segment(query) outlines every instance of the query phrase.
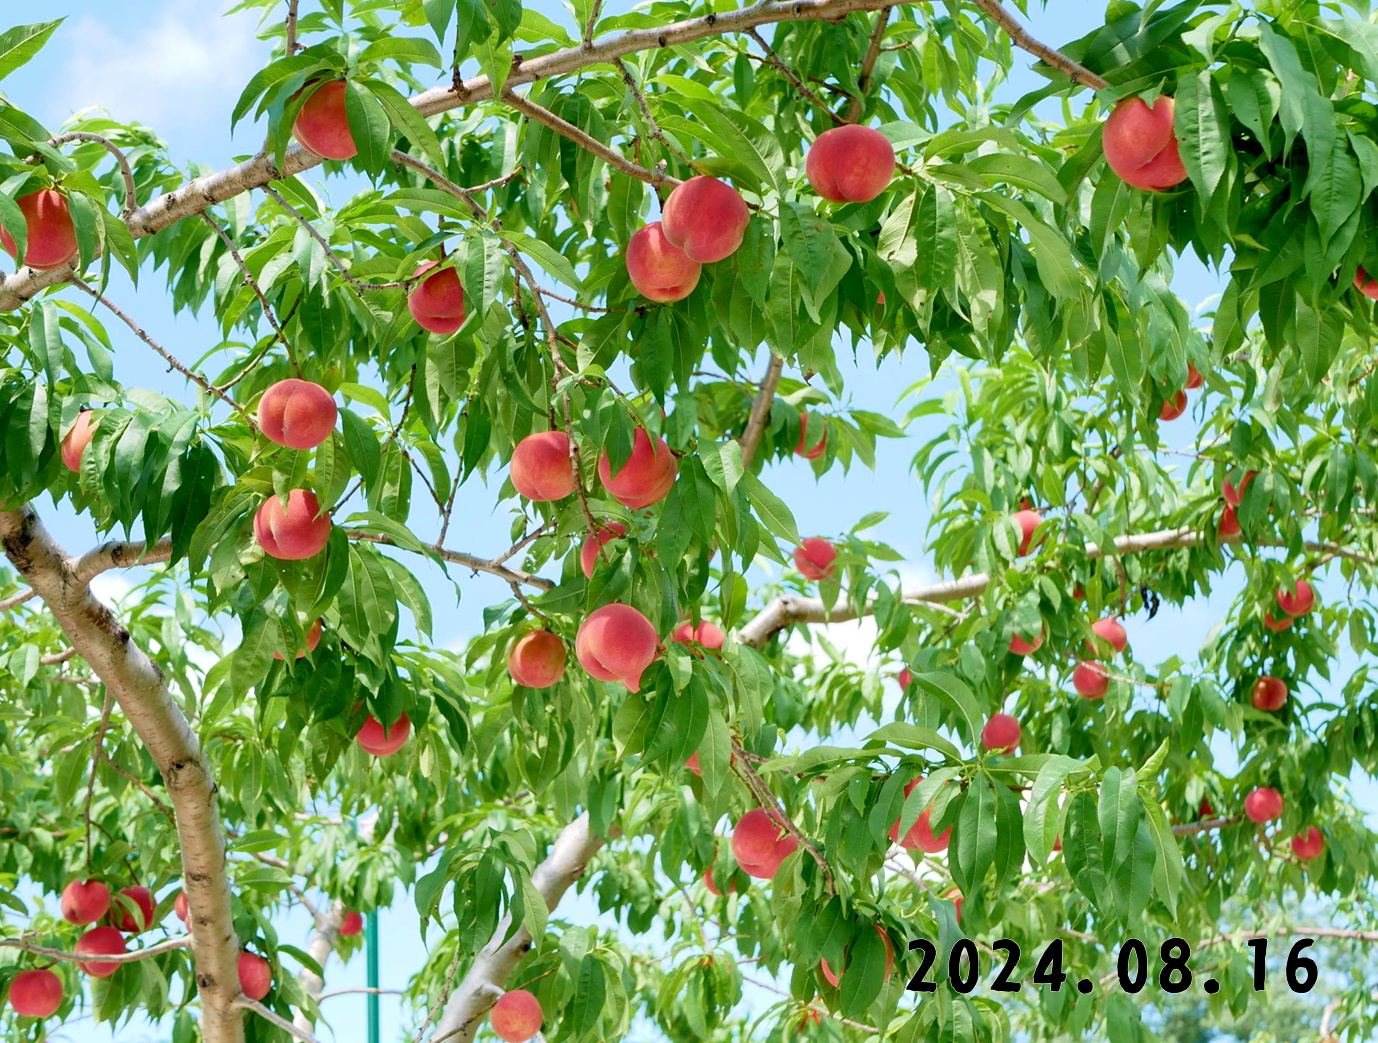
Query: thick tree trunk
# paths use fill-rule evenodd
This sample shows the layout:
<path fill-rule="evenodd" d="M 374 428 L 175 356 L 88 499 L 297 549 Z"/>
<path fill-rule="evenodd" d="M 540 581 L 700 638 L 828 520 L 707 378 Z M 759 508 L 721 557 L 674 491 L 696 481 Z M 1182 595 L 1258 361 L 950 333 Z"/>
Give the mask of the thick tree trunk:
<path fill-rule="evenodd" d="M 201 1025 L 204 1043 L 243 1043 L 243 1013 L 233 1005 L 239 993 L 237 966 L 239 947 L 231 919 L 224 836 L 216 802 L 216 785 L 193 731 L 169 692 L 162 673 L 108 609 L 93 597 L 86 582 L 77 577 L 75 563 L 54 541 L 31 507 L 0 512 L 0 543 L 6 557 L 48 607 L 74 649 L 100 678 L 158 765 L 174 809 L 181 850 L 184 884 L 191 910 L 195 971 L 202 1011 Z"/>

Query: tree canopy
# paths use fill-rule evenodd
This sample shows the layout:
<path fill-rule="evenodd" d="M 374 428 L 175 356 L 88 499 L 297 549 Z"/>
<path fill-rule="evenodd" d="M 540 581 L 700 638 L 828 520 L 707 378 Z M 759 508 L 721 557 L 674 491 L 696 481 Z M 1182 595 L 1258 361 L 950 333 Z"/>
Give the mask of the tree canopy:
<path fill-rule="evenodd" d="M 1268 991 L 1286 991 L 1294 938 L 1374 942 L 1378 846 L 1344 780 L 1378 770 L 1378 698 L 1370 681 L 1378 469 L 1374 307 L 1378 262 L 1378 23 L 1361 2 L 1113 2 L 1081 38 L 1050 48 L 998 1 L 782 0 L 540 8 L 511 0 L 239 0 L 261 16 L 264 62 L 234 106 L 262 149 L 221 169 L 180 166 L 153 129 L 88 112 L 52 129 L 0 94 L 0 242 L 17 264 L 0 289 L 0 732 L 0 991 L 9 1038 L 39 1039 L 88 1003 L 99 1019 L 164 1018 L 173 1043 L 314 1040 L 329 957 L 357 949 L 357 913 L 412 900 L 434 947 L 409 980 L 419 1041 L 622 1039 L 635 1023 L 671 1040 L 1150 1040 L 1164 941 L 1183 938 L 1215 1021 L 1258 1025 L 1257 939 L 1269 939 Z M 773 488 L 772 470 L 800 457 L 819 474 L 873 464 L 879 442 L 909 441 L 914 475 L 935 506 L 927 543 L 938 582 L 908 587 L 867 503 L 847 533 L 821 533 Z M 1137 658 L 1120 623 L 1217 590 L 1230 572 L 1243 590 L 1192 661 Z M 154 339 L 109 285 L 116 271 L 217 322 L 222 342 L 198 359 Z M 427 577 L 466 589 L 480 572 L 510 587 L 463 649 L 443 647 Z M 890 415 L 852 405 L 848 361 L 895 356 L 913 384 Z M 1369 1039 L 1378 1016 L 1361 973 L 1329 978 L 1323 1031 Z M 65 29 L 43 21 L 0 34 L 0 76 L 49 60 Z M 1225 291 L 1202 312 L 1172 289 L 1173 265 L 1189 254 L 1220 271 Z M 811 636 L 818 625 L 864 617 L 875 621 L 872 660 L 857 664 Z M 63 549 L 42 524 L 49 502 L 88 515 L 107 543 Z M 464 514 L 499 504 L 513 519 L 509 548 L 468 545 Z M 568 921 L 558 905 L 577 886 L 618 919 L 618 932 Z M 277 936 L 274 916 L 300 901 L 317 923 L 307 950 Z M 139 585 L 115 612 L 91 592 L 98 576 L 138 567 Z M 1020 993 L 992 989 L 1003 938 L 1018 945 Z M 1125 988 L 1124 947 L 1144 940 L 1148 991 Z M 947 956 L 966 937 L 982 983 L 966 990 Z M 910 939 L 932 942 L 934 992 L 906 991 L 923 958 Z M 144 387 L 155 365 L 186 378 L 176 397 Z M 1023 97 L 1007 88 L 1017 63 L 1047 81 Z M 1037 980 L 1053 942 L 1066 985 Z M 141 352 L 113 349 L 115 327 L 132 330 Z"/>

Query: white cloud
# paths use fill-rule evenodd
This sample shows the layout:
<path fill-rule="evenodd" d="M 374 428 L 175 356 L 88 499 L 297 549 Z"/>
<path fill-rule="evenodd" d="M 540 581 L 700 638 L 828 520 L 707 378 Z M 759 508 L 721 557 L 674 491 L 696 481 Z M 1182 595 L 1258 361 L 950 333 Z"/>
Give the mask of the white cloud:
<path fill-rule="evenodd" d="M 104 604 L 113 608 L 118 606 L 134 589 L 134 584 L 123 574 L 111 571 L 103 573 L 94 578 L 91 583 L 91 589 L 96 598 Z"/>
<path fill-rule="evenodd" d="M 116 120 L 144 122 L 169 140 L 203 137 L 208 132 L 223 140 L 228 128 L 229 114 L 245 83 L 267 59 L 267 47 L 255 39 L 257 20 L 252 12 L 223 18 L 219 4 L 208 0 L 164 0 L 147 17 L 130 17 L 129 5 L 107 5 L 102 15 L 85 15 L 61 29 L 61 42 L 69 56 L 66 70 L 53 81 L 50 118 L 55 125 L 76 111 L 91 107 L 103 108 Z"/>

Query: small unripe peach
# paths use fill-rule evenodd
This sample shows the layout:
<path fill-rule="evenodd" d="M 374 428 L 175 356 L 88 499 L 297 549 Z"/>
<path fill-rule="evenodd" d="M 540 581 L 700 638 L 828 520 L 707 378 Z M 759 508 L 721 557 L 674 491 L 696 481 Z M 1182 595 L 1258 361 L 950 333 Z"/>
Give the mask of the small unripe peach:
<path fill-rule="evenodd" d="M 1301 861 L 1305 862 L 1313 860 L 1321 855 L 1325 847 L 1325 837 L 1316 826 L 1312 826 L 1291 840 L 1291 845 L 1294 855 Z"/>
<path fill-rule="evenodd" d="M 313 557 L 324 549 L 329 541 L 333 527 L 329 513 L 321 514 L 318 500 L 313 492 L 302 489 L 294 489 L 289 494 L 287 506 L 284 510 L 277 496 L 270 496 L 259 509 L 254 519 L 254 535 L 267 556 L 282 560 L 301 560 Z"/>
<path fill-rule="evenodd" d="M 61 441 L 60 452 L 64 465 L 72 472 L 79 474 L 82 456 L 87 447 L 93 439 L 98 421 L 90 410 L 83 410 L 77 417 L 72 427 Z"/>
<path fill-rule="evenodd" d="M 986 749 L 996 753 L 1008 754 L 1021 743 L 1022 731 L 1019 721 L 1011 715 L 996 712 L 987 722 L 981 731 L 981 742 Z"/>
<path fill-rule="evenodd" d="M 1124 628 L 1116 619 L 1106 618 L 1093 623 L 1091 629 L 1097 639 L 1087 640 L 1087 646 L 1091 654 L 1097 658 L 1104 658 L 1104 643 L 1108 643 L 1114 654 L 1124 652 L 1128 644 L 1127 634 Z"/>
<path fill-rule="evenodd" d="M 658 503 L 668 496 L 674 484 L 678 466 L 676 459 L 663 438 L 659 438 L 653 447 L 649 436 L 643 428 L 636 428 L 631 454 L 616 474 L 612 474 L 610 457 L 604 452 L 598 461 L 598 475 L 607 492 L 621 504 L 632 509 L 641 509 Z"/>
<path fill-rule="evenodd" d="M 701 274 L 701 264 L 689 258 L 664 235 L 661 222 L 654 222 L 643 227 L 633 235 L 626 248 L 625 258 L 629 279 L 638 292 L 652 301 L 665 303 L 679 301 L 688 296 L 698 284 Z"/>
<path fill-rule="evenodd" d="M 570 451 L 571 443 L 564 431 L 548 430 L 529 435 L 522 439 L 513 451 L 510 468 L 511 481 L 519 494 L 534 502 L 551 502 L 568 496 L 575 491 L 576 484 Z"/>
<path fill-rule="evenodd" d="M 1187 395 L 1185 390 L 1179 390 L 1169 399 L 1165 400 L 1160 410 L 1159 419 L 1165 422 L 1169 422 L 1179 418 L 1186 410 L 1188 403 Z"/>
<path fill-rule="evenodd" d="M 506 1043 L 523 1043 L 536 1035 L 543 1025 L 543 1013 L 539 1002 L 533 994 L 525 990 L 512 990 L 504 993 L 494 1005 L 490 1013 L 490 1024 L 495 1034 Z"/>
<path fill-rule="evenodd" d="M 1251 703 L 1254 708 L 1261 711 L 1276 711 L 1282 708 L 1288 698 L 1288 687 L 1285 682 L 1276 677 L 1266 675 L 1259 678 L 1255 683 L 1251 692 Z"/>
<path fill-rule="evenodd" d="M 77 257 L 79 249 L 74 223 L 67 197 L 55 189 L 43 189 L 23 196 L 16 201 L 25 220 L 27 242 L 23 264 L 37 270 L 50 270 L 63 267 Z M 17 244 L 6 229 L 0 228 L 0 247 L 17 259 Z"/>
<path fill-rule="evenodd" d="M 1110 679 L 1104 667 L 1094 661 L 1083 661 L 1078 664 L 1073 673 L 1073 686 L 1079 695 L 1090 700 L 1100 699 L 1107 693 Z"/>
<path fill-rule="evenodd" d="M 795 449 L 796 454 L 808 460 L 816 460 L 825 453 L 827 444 L 827 429 L 824 423 L 822 434 L 817 444 L 810 447 L 808 443 L 809 437 L 809 413 L 801 411 L 800 415 L 801 423 L 801 429 L 799 441 Z"/>
<path fill-rule="evenodd" d="M 16 1014 L 22 1017 L 47 1018 L 56 1012 L 61 1005 L 64 993 L 62 980 L 49 969 L 35 969 L 19 972 L 10 983 L 9 1001 Z"/>
<path fill-rule="evenodd" d="M 300 109 L 293 125 L 293 134 L 302 146 L 322 158 L 334 160 L 347 160 L 357 155 L 357 147 L 349 127 L 346 111 L 346 86 L 343 80 L 332 80 L 315 88 Z"/>
<path fill-rule="evenodd" d="M 1304 578 L 1298 578 L 1292 591 L 1281 590 L 1277 591 L 1276 600 L 1279 608 L 1289 616 L 1294 618 L 1306 615 L 1314 608 L 1315 600 L 1314 590 L 1308 580 Z"/>
<path fill-rule="evenodd" d="M 406 743 L 411 731 L 411 724 L 406 714 L 402 713 L 390 728 L 385 728 L 383 724 L 371 715 L 367 719 L 356 735 L 357 742 L 364 751 L 376 757 L 389 756 L 399 751 Z"/>
<path fill-rule="evenodd" d="M 868 202 L 882 193 L 892 180 L 896 165 L 893 146 L 885 135 L 872 128 L 850 124 L 831 129 L 818 136 L 809 149 L 806 158 L 806 171 L 810 184 L 819 196 L 833 203 Z"/>
<path fill-rule="evenodd" d="M 627 526 L 619 522 L 607 522 L 600 528 L 595 529 L 594 533 L 586 538 L 580 549 L 580 566 L 586 578 L 591 579 L 601 555 L 600 551 L 602 547 L 616 538 L 626 535 Z"/>
<path fill-rule="evenodd" d="M 1022 557 L 1027 556 L 1032 550 L 1035 531 L 1043 522 L 1042 515 L 1033 510 L 1025 509 L 1015 513 L 1012 517 L 1020 532 L 1020 540 L 1017 551 L 1017 556 Z"/>
<path fill-rule="evenodd" d="M 794 561 L 798 570 L 807 579 L 817 581 L 832 578 L 837 551 L 831 542 L 823 538 L 814 537 L 804 539 L 794 553 Z"/>
<path fill-rule="evenodd" d="M 111 894 L 107 885 L 98 881 L 89 880 L 85 881 L 73 881 L 66 886 L 61 894 L 60 905 L 63 918 L 72 924 L 82 926 L 97 922 L 106 916 L 111 906 Z"/>
<path fill-rule="evenodd" d="M 73 951 L 79 955 L 104 956 L 123 954 L 127 951 L 125 939 L 116 928 L 109 926 L 100 926 L 87 931 L 77 942 Z M 77 968 L 92 977 L 101 978 L 111 977 L 119 968 L 119 963 L 93 960 L 88 962 L 77 962 Z"/>
<path fill-rule="evenodd" d="M 458 331 L 464 324 L 466 317 L 464 292 L 457 272 L 454 267 L 448 267 L 425 278 L 410 290 L 407 300 L 408 309 L 414 320 L 428 332 L 448 336 Z M 415 278 L 436 267 L 438 262 L 428 261 L 418 266 L 414 273 Z"/>
<path fill-rule="evenodd" d="M 1256 824 L 1262 824 L 1281 818 L 1284 808 L 1283 796 L 1275 789 L 1270 787 L 1260 787 L 1252 791 L 1245 799 L 1244 806 L 1246 816 Z"/>
<path fill-rule="evenodd" d="M 535 689 L 549 688 L 564 676 L 567 656 L 565 645 L 558 636 L 547 630 L 537 630 L 525 635 L 512 645 L 507 660 L 509 673 L 515 683 Z"/>
<path fill-rule="evenodd" d="M 265 436 L 279 445 L 299 450 L 311 449 L 325 442 L 334 430 L 338 417 L 338 407 L 328 391 L 319 384 L 294 378 L 276 382 L 263 395 L 258 408 L 258 423 Z"/>
<path fill-rule="evenodd" d="M 1138 97 L 1122 100 L 1106 120 L 1103 132 L 1103 148 L 1109 166 L 1122 180 L 1134 187 L 1152 191 L 1160 191 L 1176 186 L 1187 179 L 1188 173 L 1182 161 L 1174 129 L 1175 103 L 1171 97 L 1162 96 L 1151 106 Z"/>
<path fill-rule="evenodd" d="M 581 625 L 576 637 L 576 656 L 587 673 L 599 680 L 639 683 L 640 676 L 655 658 L 657 652 L 658 636 L 650 621 L 638 610 L 628 605 L 613 603 L 601 607 L 588 615 Z"/>
<path fill-rule="evenodd" d="M 723 182 L 710 176 L 698 175 L 678 185 L 664 203 L 661 223 L 662 233 L 670 244 L 679 248 L 690 261 L 702 263 L 718 262 L 731 255 L 742 243 L 750 215 L 747 205 L 738 192 Z"/>

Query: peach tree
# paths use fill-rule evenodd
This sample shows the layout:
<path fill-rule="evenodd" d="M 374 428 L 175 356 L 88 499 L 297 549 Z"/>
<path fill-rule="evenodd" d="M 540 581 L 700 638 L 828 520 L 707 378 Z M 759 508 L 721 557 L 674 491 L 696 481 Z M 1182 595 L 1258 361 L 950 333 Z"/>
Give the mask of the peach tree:
<path fill-rule="evenodd" d="M 1082 39 L 1049 48 L 997 1 L 795 0 L 541 9 L 510 0 L 240 0 L 261 15 L 265 62 L 233 107 L 263 147 L 235 165 L 183 170 L 151 129 L 87 114 L 56 130 L 0 97 L 0 242 L 17 263 L 0 281 L 0 691 L 0 986 L 9 1038 L 39 1039 L 88 1005 L 98 1019 L 160 1018 L 174 1041 L 315 1040 L 329 960 L 355 951 L 361 911 L 413 902 L 433 945 L 409 983 L 418 1040 L 603 1040 L 653 1030 L 670 1040 L 1152 1038 L 1145 1015 L 1178 938 L 1216 1010 L 1241 1013 L 1316 975 L 1289 940 L 1373 941 L 1375 845 L 1344 780 L 1378 770 L 1378 705 L 1372 685 L 1375 456 L 1373 265 L 1378 263 L 1378 30 L 1362 4 L 1115 2 Z M 896 437 L 912 440 L 914 472 L 934 503 L 929 545 L 940 582 L 907 588 L 864 503 L 850 532 L 820 534 L 771 487 L 782 464 L 843 472 Z M 1239 592 L 1193 661 L 1137 658 L 1123 624 L 1220 589 Z M 138 322 L 138 280 L 216 322 L 221 341 L 200 359 L 153 338 Z M 912 386 L 893 416 L 851 407 L 840 357 L 901 354 Z M 494 602 L 462 650 L 435 641 L 444 582 Z M 1357 1041 L 1374 1031 L 1367 986 L 1332 980 L 1324 1029 Z M 1188 252 L 1221 270 L 1224 290 L 1204 317 L 1171 288 L 1175 261 Z M 0 77 L 63 43 L 51 21 L 0 35 Z M 88 518 L 106 541 L 77 554 L 57 545 L 41 515 L 58 509 Z M 510 547 L 470 546 L 466 519 L 499 505 L 513 515 Z M 818 627 L 867 617 L 868 661 L 841 656 Z M 317 924 L 305 950 L 278 935 L 274 916 L 300 901 Z M 614 932 L 560 914 L 574 887 L 618 920 Z M 132 569 L 133 592 L 113 610 L 91 591 L 103 574 Z M 1031 63 L 1045 85 L 1020 97 L 1005 77 Z M 150 364 L 177 376 L 144 388 Z"/>

